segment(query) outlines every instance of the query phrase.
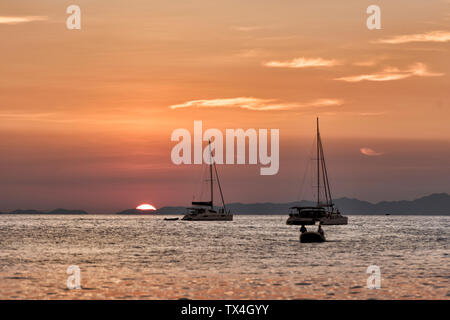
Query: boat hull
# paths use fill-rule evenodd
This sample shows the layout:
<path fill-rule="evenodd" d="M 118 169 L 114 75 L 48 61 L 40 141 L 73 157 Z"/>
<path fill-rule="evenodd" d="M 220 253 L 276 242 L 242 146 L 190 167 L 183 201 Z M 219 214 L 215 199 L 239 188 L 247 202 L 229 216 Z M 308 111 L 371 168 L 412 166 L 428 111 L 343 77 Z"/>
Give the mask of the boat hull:
<path fill-rule="evenodd" d="M 203 214 L 186 214 L 182 219 L 182 220 L 189 221 L 233 221 L 233 215 L 231 214 L 221 214 L 205 213 Z"/>
<path fill-rule="evenodd" d="M 348 223 L 348 217 L 343 216 L 339 216 L 333 217 L 333 216 L 329 218 L 328 217 L 322 218 L 320 219 L 320 223 L 323 225 L 347 225 Z"/>
<path fill-rule="evenodd" d="M 300 234 L 300 242 L 303 243 L 310 243 L 325 242 L 326 240 L 324 235 L 318 232 L 305 232 Z"/>
<path fill-rule="evenodd" d="M 287 219 L 286 224 L 289 225 L 315 225 L 315 220 L 311 218 L 305 218 L 297 216 L 291 216 Z"/>
<path fill-rule="evenodd" d="M 316 222 L 320 222 L 320 224 L 325 225 L 347 225 L 348 223 L 348 217 L 343 216 L 339 215 L 340 216 L 335 216 L 319 218 L 307 218 L 296 216 L 293 215 L 288 218 L 286 222 L 287 225 L 315 225 Z"/>

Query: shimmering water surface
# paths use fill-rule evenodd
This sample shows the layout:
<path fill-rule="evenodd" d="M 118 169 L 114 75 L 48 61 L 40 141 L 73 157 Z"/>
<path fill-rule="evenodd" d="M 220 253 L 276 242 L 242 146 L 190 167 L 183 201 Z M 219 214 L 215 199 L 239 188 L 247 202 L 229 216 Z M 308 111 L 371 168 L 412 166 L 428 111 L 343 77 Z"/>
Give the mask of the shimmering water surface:
<path fill-rule="evenodd" d="M 286 216 L 235 216 L 234 222 L 205 222 L 163 221 L 164 216 L 114 216 L 110 215 L 60 216 L 0 215 L 0 299 L 177 299 L 181 298 L 202 299 L 427 299 L 450 299 L 450 268 L 449 261 L 450 217 L 434 216 L 349 216 L 349 226 L 324 226 L 327 242 L 318 244 L 300 244 L 298 227 L 285 225 Z M 67 290 L 67 267 L 76 264 L 81 270 L 81 290 Z M 381 270 L 381 289 L 366 289 L 368 275 L 366 271 L 369 265 L 378 265 Z"/>

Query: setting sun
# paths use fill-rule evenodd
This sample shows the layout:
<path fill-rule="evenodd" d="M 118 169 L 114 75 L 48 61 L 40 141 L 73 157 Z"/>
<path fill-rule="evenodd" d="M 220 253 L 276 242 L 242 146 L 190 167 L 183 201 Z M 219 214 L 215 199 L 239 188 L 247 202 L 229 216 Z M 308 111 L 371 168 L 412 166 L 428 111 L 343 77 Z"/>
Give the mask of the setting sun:
<path fill-rule="evenodd" d="M 138 206 L 137 205 L 136 209 L 143 210 L 156 210 L 156 209 L 153 205 L 147 204 L 142 204 Z"/>

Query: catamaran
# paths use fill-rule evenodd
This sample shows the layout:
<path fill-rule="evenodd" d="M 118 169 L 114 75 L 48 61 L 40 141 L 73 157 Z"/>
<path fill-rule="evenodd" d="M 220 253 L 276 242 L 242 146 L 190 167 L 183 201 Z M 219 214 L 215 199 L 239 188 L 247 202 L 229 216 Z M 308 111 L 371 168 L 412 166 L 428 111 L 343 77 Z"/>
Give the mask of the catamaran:
<path fill-rule="evenodd" d="M 210 160 L 209 168 L 210 196 L 210 201 L 192 201 L 192 207 L 187 207 L 187 212 L 181 220 L 198 221 L 233 221 L 233 214 L 229 210 L 227 211 L 225 204 L 222 190 L 216 165 L 213 159 L 211 149 L 211 142 L 209 142 Z M 222 207 L 219 207 L 217 211 L 214 206 L 214 178 L 213 171 L 214 171 L 216 178 L 221 198 L 222 203 Z"/>
<path fill-rule="evenodd" d="M 316 150 L 317 174 L 317 200 L 315 206 L 303 207 L 298 206 L 290 208 L 289 218 L 287 219 L 286 224 L 291 225 L 313 225 L 317 222 L 323 225 L 348 225 L 348 218 L 342 215 L 334 206 L 331 194 L 324 154 L 319 128 L 319 120 L 317 117 Z M 324 199 L 321 199 L 321 189 L 324 188 Z"/>

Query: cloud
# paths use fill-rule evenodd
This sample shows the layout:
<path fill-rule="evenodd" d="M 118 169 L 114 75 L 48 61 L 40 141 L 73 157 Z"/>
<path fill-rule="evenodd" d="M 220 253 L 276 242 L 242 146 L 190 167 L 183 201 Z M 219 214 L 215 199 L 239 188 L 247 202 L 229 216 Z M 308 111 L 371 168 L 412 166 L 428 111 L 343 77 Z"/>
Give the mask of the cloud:
<path fill-rule="evenodd" d="M 267 111 L 288 110 L 300 108 L 313 107 L 340 106 L 344 102 L 336 99 L 318 99 L 304 103 L 281 103 L 274 99 L 262 99 L 251 97 L 238 97 L 236 98 L 216 99 L 194 100 L 171 106 L 168 108 L 175 109 L 195 107 L 204 108 L 238 108 L 257 111 Z"/>
<path fill-rule="evenodd" d="M 286 61 L 272 61 L 264 63 L 264 66 L 271 67 L 275 67 L 296 68 L 319 67 L 327 67 L 334 66 L 340 64 L 335 60 L 327 60 L 320 58 L 308 58 L 301 57 Z"/>
<path fill-rule="evenodd" d="M 253 48 L 255 49 L 246 49 L 242 50 L 235 54 L 235 56 L 244 58 L 248 58 L 260 56 L 263 52 L 261 49 Z"/>
<path fill-rule="evenodd" d="M 8 24 L 12 25 L 22 23 L 24 23 L 36 21 L 44 21 L 48 20 L 48 17 L 44 16 L 0 16 L 0 24 Z"/>
<path fill-rule="evenodd" d="M 370 148 L 366 147 L 362 148 L 360 148 L 360 152 L 364 155 L 369 156 L 380 156 L 384 154 L 383 152 L 377 152 Z"/>
<path fill-rule="evenodd" d="M 256 31 L 260 30 L 265 29 L 268 27 L 266 26 L 232 26 L 231 29 L 236 31 L 245 32 L 249 32 Z"/>
<path fill-rule="evenodd" d="M 55 115 L 55 113 L 10 113 L 6 112 L 4 113 L 0 113 L 0 118 L 2 118 L 10 120 L 28 120 L 32 121 L 37 120 L 37 121 L 44 120 Z"/>
<path fill-rule="evenodd" d="M 408 78 L 414 76 L 430 77 L 435 76 L 443 76 L 445 73 L 437 73 L 429 72 L 425 64 L 421 63 L 416 63 L 405 70 L 401 70 L 397 68 L 385 68 L 382 72 L 352 76 L 337 78 L 333 80 L 337 80 L 351 82 L 359 82 L 364 80 L 371 81 L 387 81 L 398 80 Z"/>
<path fill-rule="evenodd" d="M 361 112 L 357 113 L 357 115 L 366 117 L 379 116 L 384 115 L 387 113 L 385 112 Z"/>
<path fill-rule="evenodd" d="M 376 65 L 376 61 L 361 61 L 353 63 L 353 65 L 357 66 L 366 67 L 372 66 Z"/>
<path fill-rule="evenodd" d="M 415 34 L 395 36 L 388 38 L 380 39 L 374 42 L 378 43 L 397 44 L 415 42 L 445 42 L 450 41 L 450 31 L 432 31 L 427 33 Z"/>

